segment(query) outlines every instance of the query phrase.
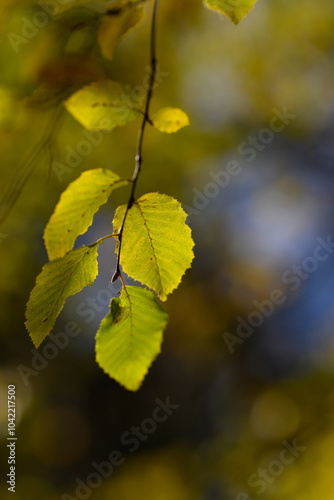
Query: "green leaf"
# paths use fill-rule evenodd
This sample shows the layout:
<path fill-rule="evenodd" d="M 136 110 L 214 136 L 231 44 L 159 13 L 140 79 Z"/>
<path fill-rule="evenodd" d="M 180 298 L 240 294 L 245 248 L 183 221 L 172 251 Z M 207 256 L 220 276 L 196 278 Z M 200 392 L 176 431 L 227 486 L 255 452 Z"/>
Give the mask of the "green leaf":
<path fill-rule="evenodd" d="M 132 28 L 136 26 L 144 17 L 144 12 L 142 8 L 132 7 L 131 6 L 127 9 L 121 10 L 117 14 L 107 15 L 103 17 L 99 30 L 98 39 L 101 50 L 104 57 L 111 60 L 113 57 L 116 46 L 122 36 Z"/>
<path fill-rule="evenodd" d="M 238 24 L 248 13 L 254 6 L 257 0 L 204 0 L 206 6 L 227 16 L 234 22 L 232 23 Z"/>
<path fill-rule="evenodd" d="M 169 196 L 156 193 L 151 193 L 143 196 L 135 202 L 129 211 L 124 226 L 120 259 L 120 263 L 127 274 L 155 291 L 162 300 L 166 300 L 168 294 L 172 292 L 179 284 L 185 271 L 190 267 L 194 256 L 192 249 L 194 245 L 191 235 L 191 230 L 185 222 L 187 216 L 178 201 Z M 122 206 L 117 209 L 113 223 L 115 232 L 118 232 L 122 222 L 126 206 Z"/>
<path fill-rule="evenodd" d="M 112 300 L 110 306 L 110 313 L 103 319 L 96 337 L 96 359 L 101 368 L 109 375 L 129 390 L 136 391 L 140 386 L 152 362 L 160 352 L 164 329 L 167 323 L 168 316 L 157 302 L 152 292 L 138 287 L 126 286 L 122 291 L 120 297 Z"/>
<path fill-rule="evenodd" d="M 143 105 L 143 96 L 138 94 L 131 86 L 110 80 L 102 80 L 84 87 L 72 95 L 64 104 L 69 113 L 82 125 L 88 130 L 104 130 L 108 131 L 118 126 L 124 125 L 138 118 Z"/>
<path fill-rule="evenodd" d="M 98 243 L 90 247 L 84 246 L 82 248 L 71 251 L 62 258 L 50 262 L 45 265 L 36 280 L 36 284 L 32 291 L 27 305 L 26 316 L 26 326 L 35 346 L 39 346 L 52 329 L 58 316 L 62 309 L 67 298 L 81 291 L 84 287 L 93 283 L 98 273 L 97 255 Z"/>
<path fill-rule="evenodd" d="M 158 111 L 152 118 L 152 122 L 155 128 L 162 132 L 171 133 L 176 132 L 182 128 L 189 125 L 189 118 L 187 114 L 183 110 L 176 108 L 167 107 Z"/>
<path fill-rule="evenodd" d="M 114 189 L 127 185 L 130 181 L 125 179 L 121 179 L 118 175 L 109 170 L 103 169 L 94 169 L 82 173 L 80 177 L 70 184 L 62 194 L 58 203 L 45 229 L 44 236 L 45 243 L 48 254 L 50 260 L 64 256 L 68 251 L 72 249 L 78 236 L 85 233 L 92 223 L 94 215 L 98 210 L 108 199 Z"/>

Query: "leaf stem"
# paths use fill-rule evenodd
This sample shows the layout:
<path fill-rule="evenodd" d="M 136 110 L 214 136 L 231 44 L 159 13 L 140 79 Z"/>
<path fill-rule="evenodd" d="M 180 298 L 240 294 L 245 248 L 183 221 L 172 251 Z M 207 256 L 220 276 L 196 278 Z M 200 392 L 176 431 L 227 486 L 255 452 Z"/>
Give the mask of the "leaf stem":
<path fill-rule="evenodd" d="M 149 116 L 149 110 L 154 88 L 157 67 L 156 50 L 156 22 L 159 0 L 154 0 L 154 4 L 153 9 L 151 25 L 150 46 L 150 60 L 151 67 L 149 84 L 147 92 L 144 113 L 144 115 L 138 137 L 137 147 L 135 159 L 135 167 L 132 179 L 132 186 L 130 195 L 123 219 L 117 236 L 118 242 L 118 249 L 116 269 L 111 281 L 114 282 L 121 276 L 120 265 L 120 260 L 123 232 L 125 223 L 128 213 L 132 206 L 135 200 L 134 195 L 143 160 L 142 155 L 143 144 L 146 127 L 146 125 L 151 123 Z M 122 283 L 124 287 L 124 282 L 122 278 Z"/>
<path fill-rule="evenodd" d="M 86 246 L 88 247 L 92 247 L 99 243 L 100 243 L 109 238 L 113 237 L 117 237 L 118 235 L 118 233 L 113 233 L 109 235 L 107 235 L 105 236 L 92 243 Z"/>

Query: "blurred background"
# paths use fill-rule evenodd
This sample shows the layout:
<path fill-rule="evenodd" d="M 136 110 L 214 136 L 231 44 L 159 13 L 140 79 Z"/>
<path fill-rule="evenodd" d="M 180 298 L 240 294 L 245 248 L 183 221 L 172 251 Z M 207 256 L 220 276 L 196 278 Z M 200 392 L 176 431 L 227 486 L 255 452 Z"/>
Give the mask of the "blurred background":
<path fill-rule="evenodd" d="M 147 73 L 150 2 L 145 6 L 146 20 L 122 40 L 111 63 L 101 57 L 87 9 L 71 10 L 61 17 L 50 15 L 46 25 L 36 28 L 31 19 L 43 24 L 39 2 L 6 0 L 0 7 L 0 88 L 1 198 L 0 255 L 1 295 L 0 448 L 2 479 L 7 475 L 7 385 L 17 384 L 17 500 L 88 498 L 95 500 L 247 500 L 256 498 L 279 500 L 315 500 L 334 497 L 334 331 L 334 254 L 330 241 L 334 241 L 334 142 L 334 1 L 258 0 L 255 9 L 236 27 L 227 19 L 204 8 L 200 0 L 162 0 L 158 22 L 158 48 L 160 79 L 152 104 L 152 113 L 165 105 L 181 107 L 190 115 L 191 126 L 172 136 L 149 129 L 144 144 L 144 164 L 137 195 L 156 190 L 174 196 L 184 204 L 196 244 L 194 265 L 164 306 L 171 316 L 162 349 L 138 393 L 128 392 L 103 373 L 94 360 L 95 333 L 120 285 L 109 283 L 115 266 L 114 246 L 110 239 L 100 247 L 99 276 L 94 285 L 68 300 L 53 330 L 57 335 L 72 321 L 81 332 L 68 340 L 67 348 L 57 350 L 50 339 L 46 339 L 37 356 L 24 325 L 25 303 L 47 256 L 41 235 L 63 189 L 84 170 L 104 166 L 127 178 L 133 171 L 138 122 L 105 134 L 101 143 L 69 165 L 68 156 L 86 137 L 81 126 L 57 104 L 85 83 L 107 76 L 140 87 Z M 120 438 L 134 426 L 150 430 L 146 424 L 160 400 L 180 407 L 138 441 L 138 450 L 131 452 Z M 86 243 L 110 233 L 114 209 L 128 197 L 121 189 L 96 215 L 92 229 L 77 243 Z M 118 450 L 124 459 L 105 479 L 90 476 L 96 470 L 92 464 L 107 461 L 112 450 Z M 2 499 L 12 498 L 4 478 L 0 488 Z"/>

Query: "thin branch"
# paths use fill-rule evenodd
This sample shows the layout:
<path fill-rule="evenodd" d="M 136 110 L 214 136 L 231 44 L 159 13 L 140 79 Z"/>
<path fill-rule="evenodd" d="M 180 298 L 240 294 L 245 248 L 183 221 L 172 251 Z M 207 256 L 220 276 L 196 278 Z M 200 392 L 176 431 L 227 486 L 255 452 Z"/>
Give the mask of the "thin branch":
<path fill-rule="evenodd" d="M 157 67 L 156 50 L 156 22 L 159 0 L 154 0 L 151 26 L 150 47 L 150 56 L 151 66 L 149 86 L 147 93 L 143 119 L 138 138 L 135 160 L 135 167 L 132 179 L 132 187 L 129 199 L 121 225 L 117 236 L 118 242 L 118 250 L 116 268 L 115 272 L 112 278 L 112 282 L 114 282 L 121 276 L 120 265 L 120 259 L 122 243 L 122 239 L 125 223 L 128 213 L 134 202 L 135 191 L 143 160 L 142 159 L 143 142 L 146 128 L 146 125 L 151 123 L 149 116 L 149 110 L 154 88 Z M 124 283 L 122 279 L 122 284 Z"/>
<path fill-rule="evenodd" d="M 63 111 L 62 106 L 58 104 L 50 121 L 50 128 L 47 129 L 45 133 L 29 155 L 28 158 L 19 163 L 14 172 L 13 177 L 14 178 L 11 184 L 0 201 L 0 224 L 2 224 L 6 219 L 21 193 L 26 183 L 36 167 L 38 158 L 45 147 L 50 147 L 53 141 L 54 136 L 57 132 L 58 126 L 60 128 Z"/>

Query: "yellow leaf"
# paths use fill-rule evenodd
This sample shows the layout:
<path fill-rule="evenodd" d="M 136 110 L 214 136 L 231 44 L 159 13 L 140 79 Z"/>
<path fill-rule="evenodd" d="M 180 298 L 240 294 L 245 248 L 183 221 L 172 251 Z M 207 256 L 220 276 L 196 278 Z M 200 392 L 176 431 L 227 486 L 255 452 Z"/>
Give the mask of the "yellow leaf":
<path fill-rule="evenodd" d="M 44 236 L 45 243 L 49 258 L 51 260 L 62 257 L 70 250 L 72 249 L 78 236 L 85 233 L 92 223 L 94 215 L 104 203 L 106 203 L 109 197 L 114 190 L 123 186 L 127 185 L 130 181 L 122 179 L 111 171 L 106 169 L 94 169 L 83 172 L 80 177 L 70 184 L 62 194 L 58 203 L 45 229 Z"/>
<path fill-rule="evenodd" d="M 153 116 L 152 121 L 155 128 L 162 132 L 170 133 L 174 133 L 176 132 L 184 127 L 189 125 L 189 118 L 187 114 L 183 110 L 176 108 L 167 107 L 160 110 Z"/>
<path fill-rule="evenodd" d="M 167 322 L 167 315 L 156 300 L 154 294 L 148 290 L 133 286 L 126 286 L 122 291 L 120 296 L 111 301 L 109 314 L 103 319 L 96 337 L 96 359 L 101 368 L 111 377 L 129 390 L 134 391 L 138 390 L 153 361 L 160 352 L 163 338 L 163 331 Z"/>
<path fill-rule="evenodd" d="M 155 291 L 163 301 L 167 300 L 167 295 L 177 288 L 185 272 L 191 265 L 194 256 L 193 249 L 194 243 L 191 236 L 191 229 L 186 223 L 186 214 L 178 201 L 169 196 L 156 193 L 149 193 L 136 200 L 128 212 L 124 227 L 122 242 L 120 262 L 124 271 L 130 276 Z M 117 209 L 113 223 L 115 234 L 120 229 L 126 207 L 124 204 Z"/>
<path fill-rule="evenodd" d="M 110 130 L 118 126 L 124 125 L 138 118 L 143 104 L 143 97 L 137 95 L 135 91 L 128 85 L 110 80 L 102 80 L 91 84 L 82 88 L 73 94 L 64 104 L 68 112 L 80 123 L 88 130 Z"/>
<path fill-rule="evenodd" d="M 225 15 L 231 19 L 233 23 L 238 24 L 248 13 L 254 6 L 257 0 L 203 0 L 206 6 Z"/>
<path fill-rule="evenodd" d="M 98 273 L 97 253 L 99 242 L 89 247 L 85 246 L 71 251 L 61 258 L 52 261 L 44 265 L 42 270 L 36 280 L 36 283 L 30 295 L 26 311 L 26 327 L 36 348 L 39 346 L 52 329 L 58 316 L 62 309 L 67 298 L 81 291 L 85 286 L 92 285 Z"/>

